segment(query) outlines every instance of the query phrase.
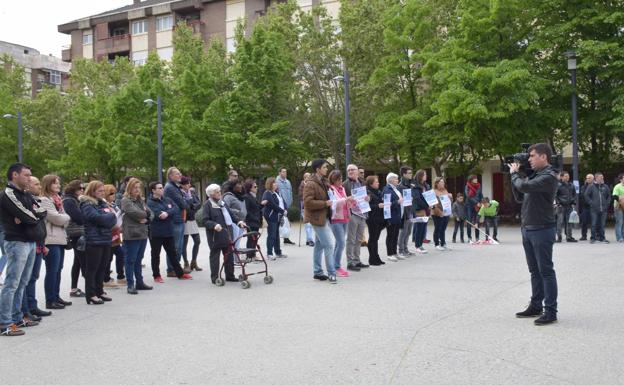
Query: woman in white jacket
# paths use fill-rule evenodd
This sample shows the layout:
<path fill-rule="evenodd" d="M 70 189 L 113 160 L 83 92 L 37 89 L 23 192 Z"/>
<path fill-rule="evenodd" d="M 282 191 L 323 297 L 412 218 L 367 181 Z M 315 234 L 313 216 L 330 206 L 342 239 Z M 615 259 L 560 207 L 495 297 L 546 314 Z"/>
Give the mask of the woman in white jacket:
<path fill-rule="evenodd" d="M 46 309 L 61 309 L 72 304 L 71 302 L 63 300 L 59 294 L 65 247 L 67 243 L 67 235 L 65 229 L 71 219 L 64 211 L 62 201 L 59 194 L 61 190 L 60 178 L 55 175 L 47 175 L 42 178 L 41 185 L 42 183 L 41 206 L 47 210 L 46 223 L 47 234 L 45 244 L 49 251 L 44 257 L 46 268 L 46 273 L 44 281 L 46 304 Z"/>

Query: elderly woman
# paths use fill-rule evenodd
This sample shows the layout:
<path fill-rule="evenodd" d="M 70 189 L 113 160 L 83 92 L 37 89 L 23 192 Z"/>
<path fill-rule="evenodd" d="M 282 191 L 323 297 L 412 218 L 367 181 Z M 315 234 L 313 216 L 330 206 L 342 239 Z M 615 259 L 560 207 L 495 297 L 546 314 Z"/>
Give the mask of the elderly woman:
<path fill-rule="evenodd" d="M 386 178 L 387 184 L 383 191 L 383 196 L 388 195 L 389 193 L 391 200 L 391 217 L 386 219 L 387 225 L 387 232 L 386 243 L 388 260 L 394 262 L 405 259 L 404 257 L 397 254 L 397 249 L 399 232 L 402 226 L 403 210 L 403 198 L 402 194 L 398 189 L 399 179 L 397 174 L 389 173 Z"/>
<path fill-rule="evenodd" d="M 215 184 L 211 184 L 206 189 L 207 200 L 203 207 L 203 220 L 210 249 L 210 264 L 211 280 L 214 285 L 219 274 L 219 266 L 220 254 L 223 253 L 225 266 L 226 281 L 233 282 L 238 282 L 238 280 L 234 275 L 234 261 L 230 254 L 231 253 L 230 242 L 232 242 L 236 224 L 241 228 L 246 226 L 245 222 L 238 220 L 230 209 L 225 204 L 221 199 L 221 189 L 219 185 Z"/>

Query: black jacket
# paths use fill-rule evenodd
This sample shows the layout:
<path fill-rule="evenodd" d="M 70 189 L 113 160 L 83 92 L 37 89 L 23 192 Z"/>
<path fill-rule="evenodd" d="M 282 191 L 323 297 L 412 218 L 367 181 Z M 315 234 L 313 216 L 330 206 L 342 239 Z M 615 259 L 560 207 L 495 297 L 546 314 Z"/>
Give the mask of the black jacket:
<path fill-rule="evenodd" d="M 196 212 L 202 208 L 202 204 L 200 199 L 199 198 L 196 193 L 191 193 L 191 197 L 186 199 L 189 206 L 188 210 L 187 211 L 187 220 L 194 220 Z"/>
<path fill-rule="evenodd" d="M 570 207 L 576 203 L 576 193 L 575 188 L 573 184 L 569 182 L 560 182 L 558 186 L 557 192 L 556 199 L 557 204 L 566 207 Z"/>
<path fill-rule="evenodd" d="M 82 212 L 80 208 L 80 203 L 77 197 L 73 195 L 65 195 L 62 201 L 64 210 L 70 217 L 70 222 L 66 229 L 66 231 L 69 237 L 72 238 L 78 237 L 84 234 L 84 220 Z"/>
<path fill-rule="evenodd" d="M 82 196 L 80 199 L 80 207 L 84 218 L 85 234 L 87 244 L 101 246 L 112 246 L 112 228 L 117 224 L 117 217 L 113 210 L 109 208 L 108 204 L 102 200 L 96 201 L 90 197 Z"/>
<path fill-rule="evenodd" d="M 41 243 L 45 242 L 46 232 L 45 224 L 46 210 L 41 208 L 34 197 L 29 193 L 21 190 L 12 184 L 8 184 L 4 191 L 0 192 L 0 219 L 4 229 L 6 241 L 33 242 L 37 242 Z M 15 223 L 16 218 L 20 220 L 20 224 Z"/>
<path fill-rule="evenodd" d="M 426 210 L 430 207 L 422 194 L 430 188 L 426 183 L 425 185 L 416 185 L 412 190 L 412 198 L 413 202 L 412 206 L 414 211 L 422 210 Z"/>
<path fill-rule="evenodd" d="M 262 207 L 255 197 L 248 192 L 244 197 L 246 208 L 247 214 L 245 220 L 246 224 L 251 228 L 260 228 L 262 225 Z"/>
<path fill-rule="evenodd" d="M 149 227 L 150 233 L 150 237 L 162 238 L 173 237 L 174 235 L 174 218 L 179 217 L 179 210 L 177 205 L 170 199 L 164 196 L 160 199 L 156 199 L 151 195 L 147 202 L 148 208 L 152 211 L 153 215 L 152 221 L 150 223 Z M 158 217 L 164 212 L 168 214 L 167 218 L 163 220 Z"/>
<path fill-rule="evenodd" d="M 263 193 L 262 200 L 267 200 L 267 203 L 263 209 L 263 215 L 267 222 L 271 222 L 275 223 L 280 221 L 281 216 L 285 214 L 285 210 L 279 206 L 279 199 L 276 194 L 271 191 L 267 190 Z"/>
<path fill-rule="evenodd" d="M 594 184 L 586 189 L 584 193 L 585 200 L 589 205 L 592 211 L 601 212 L 607 212 L 610 205 L 612 201 L 611 190 L 608 185 L 604 184 L 605 183 L 599 184 L 594 183 Z"/>
<path fill-rule="evenodd" d="M 217 248 L 225 248 L 229 246 L 233 236 L 231 227 L 226 225 L 225 217 L 222 211 L 222 207 L 225 207 L 231 218 L 235 227 L 236 223 L 236 219 L 233 213 L 222 201 L 216 202 L 209 198 L 203 206 L 203 220 L 210 249 Z M 221 231 L 216 231 L 215 228 L 217 224 L 221 225 L 222 229 Z"/>
<path fill-rule="evenodd" d="M 383 195 L 390 194 L 391 198 L 391 218 L 387 219 L 387 224 L 403 224 L 403 219 L 401 213 L 401 205 L 399 202 L 399 197 L 394 190 L 389 184 L 384 187 Z"/>
<path fill-rule="evenodd" d="M 383 199 L 382 192 L 378 189 L 376 190 L 369 187 L 367 190 L 370 199 L 369 203 L 371 208 L 367 219 L 367 223 L 370 224 L 385 225 L 385 221 L 384 217 L 383 208 L 378 207 L 380 203 L 383 203 Z"/>
<path fill-rule="evenodd" d="M 582 208 L 586 209 L 590 209 L 591 206 L 590 203 L 585 200 L 585 193 L 587 189 L 593 185 L 593 183 L 591 184 L 584 183 L 580 188 L 579 199 L 579 204 Z"/>
<path fill-rule="evenodd" d="M 556 218 L 555 209 L 553 204 L 556 195 L 559 182 L 556 171 L 549 165 L 544 168 L 536 172 L 529 178 L 523 178 L 517 173 L 511 174 L 512 187 L 512 191 L 517 202 L 522 203 L 521 214 L 521 221 L 522 227 L 528 230 L 535 230 L 548 228 L 556 226 Z"/>

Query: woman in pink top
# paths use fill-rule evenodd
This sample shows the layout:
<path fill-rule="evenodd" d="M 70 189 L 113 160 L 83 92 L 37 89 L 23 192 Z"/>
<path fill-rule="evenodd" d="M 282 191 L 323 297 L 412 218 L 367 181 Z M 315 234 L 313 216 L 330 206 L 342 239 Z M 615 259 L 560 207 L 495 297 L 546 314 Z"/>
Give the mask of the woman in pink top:
<path fill-rule="evenodd" d="M 350 209 L 353 199 L 352 197 L 347 197 L 345 190 L 342 184 L 342 176 L 340 170 L 333 170 L 329 176 L 330 187 L 329 191 L 330 199 L 334 202 L 332 205 L 330 226 L 335 238 L 334 255 L 335 267 L 337 275 L 341 277 L 348 277 L 349 273 L 341 267 L 341 259 L 345 248 L 347 225 L 350 219 Z"/>

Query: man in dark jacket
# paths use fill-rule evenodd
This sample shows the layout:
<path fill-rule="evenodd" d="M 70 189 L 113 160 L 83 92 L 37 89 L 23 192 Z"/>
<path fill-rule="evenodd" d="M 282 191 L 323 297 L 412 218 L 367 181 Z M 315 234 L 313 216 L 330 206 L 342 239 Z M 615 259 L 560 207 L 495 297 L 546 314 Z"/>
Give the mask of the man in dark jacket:
<path fill-rule="evenodd" d="M 594 184 L 587 188 L 584 193 L 585 201 L 590 205 L 591 219 L 591 236 L 590 243 L 595 243 L 596 241 L 604 243 L 610 243 L 605 238 L 605 228 L 608 209 L 612 201 L 610 188 L 604 182 L 604 177 L 602 173 L 595 173 L 595 179 Z"/>
<path fill-rule="evenodd" d="M 164 247 L 167 256 L 167 260 L 172 269 L 173 276 L 182 279 L 192 279 L 191 275 L 185 274 L 179 262 L 180 257 L 177 253 L 174 241 L 174 219 L 179 213 L 178 206 L 170 199 L 163 196 L 163 185 L 159 182 L 152 182 L 149 187 L 151 192 L 151 195 L 147 202 L 148 208 L 153 212 L 153 219 L 149 226 L 150 232 L 151 261 L 154 280 L 159 283 L 163 282 L 159 269 L 160 261 L 160 250 Z"/>
<path fill-rule="evenodd" d="M 403 224 L 401 229 L 400 229 L 398 241 L 398 251 L 400 257 L 409 257 L 415 254 L 408 250 L 408 243 L 409 237 L 412 232 L 413 223 L 409 220 L 413 217 L 413 210 L 412 206 L 405 207 L 403 215 Z M 401 191 L 403 197 L 405 197 L 405 191 L 409 190 L 411 194 L 413 188 L 415 187 L 412 180 L 413 174 L 413 168 L 406 166 L 402 166 L 400 169 L 401 179 L 400 183 L 397 187 L 399 191 Z"/>
<path fill-rule="evenodd" d="M 581 236 L 580 241 L 587 241 L 587 232 L 589 228 L 591 231 L 591 205 L 585 199 L 585 193 L 589 187 L 593 186 L 594 180 L 594 174 L 587 174 L 585 179 L 585 183 L 580 187 L 579 200 L 579 205 L 580 213 L 579 213 L 581 225 Z"/>
<path fill-rule="evenodd" d="M 577 242 L 577 240 L 572 237 L 572 228 L 569 223 L 570 214 L 573 210 L 576 203 L 576 191 L 574 185 L 570 181 L 570 174 L 566 171 L 562 171 L 560 175 L 560 182 L 558 186 L 556 198 L 557 210 L 557 242 L 562 242 L 562 230 L 565 229 L 566 239 L 567 242 Z"/>
<path fill-rule="evenodd" d="M 0 293 L 0 336 L 17 336 L 25 334 L 19 327 L 37 326 L 38 322 L 23 318 L 22 307 L 24 290 L 29 281 L 35 259 L 36 247 L 36 242 L 44 242 L 46 234 L 44 219 L 47 212 L 39 206 L 32 195 L 26 191 L 29 187 L 32 174 L 30 167 L 20 163 L 15 163 L 9 167 L 7 174 L 8 184 L 4 191 L 0 193 L 0 217 L 5 233 L 5 240 L 4 244 L 7 257 L 6 276 L 4 284 Z"/>
<path fill-rule="evenodd" d="M 169 198 L 178 209 L 173 214 L 171 219 L 173 228 L 174 245 L 177 253 L 176 258 L 179 264 L 183 252 L 184 242 L 184 225 L 190 204 L 190 200 L 186 198 L 181 186 L 182 173 L 175 167 L 170 167 L 167 172 L 168 181 L 164 188 L 164 197 Z M 168 259 L 167 266 L 167 276 L 172 277 L 176 276 L 172 267 Z"/>
<path fill-rule="evenodd" d="M 529 149 L 529 160 L 531 167 L 535 172 L 527 179 L 519 175 L 519 163 L 510 164 L 512 191 L 517 201 L 522 202 L 521 215 L 522 237 L 527 262 L 531 278 L 532 295 L 530 303 L 526 310 L 516 313 L 518 318 L 542 316 L 535 321 L 535 325 L 546 325 L 557 321 L 557 281 L 552 259 L 552 252 L 556 230 L 556 218 L 553 204 L 558 186 L 557 173 L 549 164 L 552 153 L 550 146 L 545 143 L 533 144 Z M 544 310 L 542 314 L 542 303 Z"/>

